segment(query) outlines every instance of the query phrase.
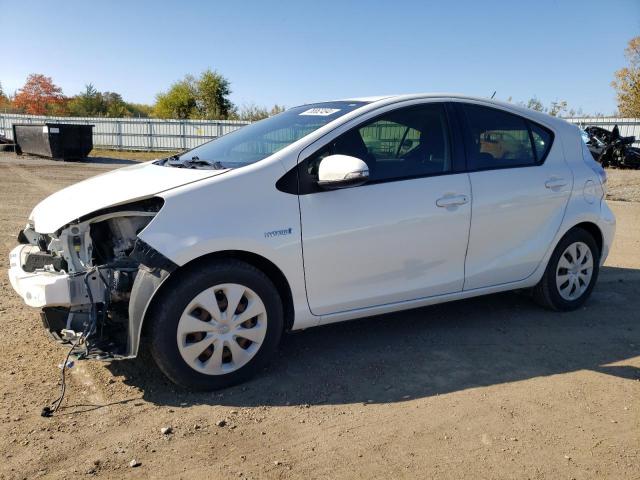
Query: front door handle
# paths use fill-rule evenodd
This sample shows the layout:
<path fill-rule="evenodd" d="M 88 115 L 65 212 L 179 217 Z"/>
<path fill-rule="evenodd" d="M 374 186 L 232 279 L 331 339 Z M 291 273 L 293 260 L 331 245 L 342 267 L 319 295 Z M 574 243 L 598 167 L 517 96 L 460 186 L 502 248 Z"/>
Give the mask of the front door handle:
<path fill-rule="evenodd" d="M 436 200 L 436 206 L 444 208 L 458 206 L 466 204 L 469 200 L 466 195 L 446 195 Z"/>
<path fill-rule="evenodd" d="M 545 183 L 545 187 L 552 190 L 561 188 L 567 185 L 568 183 L 565 179 L 557 177 L 555 177 L 548 179 Z"/>

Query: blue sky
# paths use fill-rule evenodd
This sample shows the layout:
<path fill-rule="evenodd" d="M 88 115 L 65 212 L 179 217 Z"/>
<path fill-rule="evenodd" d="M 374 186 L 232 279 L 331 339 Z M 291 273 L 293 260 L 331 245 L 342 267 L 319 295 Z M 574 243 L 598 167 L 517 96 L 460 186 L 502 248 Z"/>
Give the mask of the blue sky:
<path fill-rule="evenodd" d="M 100 90 L 117 91 L 130 101 L 152 103 L 155 95 L 188 73 L 197 74 L 210 66 L 231 80 L 233 102 L 293 106 L 304 102 L 380 94 L 443 91 L 488 96 L 495 90 L 499 99 L 525 100 L 536 94 L 545 104 L 561 98 L 589 113 L 612 113 L 616 107 L 614 92 L 610 86 L 614 71 L 625 65 L 624 49 L 629 38 L 640 34 L 640 0 L 430 1 L 304 1 L 134 1 L 0 1 L 0 11 L 7 13 L 0 22 L 4 46 L 0 69 L 0 82 L 9 93 L 20 87 L 29 73 L 42 73 L 52 77 L 68 96 L 78 93 L 90 81 Z"/>

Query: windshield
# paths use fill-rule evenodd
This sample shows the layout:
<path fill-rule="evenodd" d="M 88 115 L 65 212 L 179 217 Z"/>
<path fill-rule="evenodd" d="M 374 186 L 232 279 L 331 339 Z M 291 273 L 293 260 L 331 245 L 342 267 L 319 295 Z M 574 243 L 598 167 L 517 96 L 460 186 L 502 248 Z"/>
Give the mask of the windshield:
<path fill-rule="evenodd" d="M 242 167 L 260 161 L 334 120 L 364 105 L 365 102 L 340 101 L 311 104 L 295 107 L 272 117 L 250 124 L 235 131 L 206 143 L 182 154 L 161 161 L 163 165 L 180 167 L 225 169 Z"/>

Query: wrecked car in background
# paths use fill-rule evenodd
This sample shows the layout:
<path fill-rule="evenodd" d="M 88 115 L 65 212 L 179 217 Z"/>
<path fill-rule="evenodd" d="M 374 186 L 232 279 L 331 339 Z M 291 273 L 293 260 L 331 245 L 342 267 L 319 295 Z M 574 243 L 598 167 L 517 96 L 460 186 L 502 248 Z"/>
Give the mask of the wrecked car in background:
<path fill-rule="evenodd" d="M 640 149 L 632 146 L 635 141 L 635 136 L 622 137 L 616 124 L 612 131 L 596 126 L 586 126 L 583 130 L 583 139 L 587 145 L 594 159 L 604 167 L 640 169 Z"/>

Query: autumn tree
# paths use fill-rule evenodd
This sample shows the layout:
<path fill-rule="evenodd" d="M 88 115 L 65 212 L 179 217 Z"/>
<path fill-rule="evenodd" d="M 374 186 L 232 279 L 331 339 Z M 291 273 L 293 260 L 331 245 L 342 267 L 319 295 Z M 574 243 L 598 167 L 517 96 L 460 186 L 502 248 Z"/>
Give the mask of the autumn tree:
<path fill-rule="evenodd" d="M 640 35 L 630 40 L 624 54 L 630 65 L 615 72 L 615 80 L 611 83 L 617 94 L 618 108 L 620 115 L 628 117 L 640 118 Z"/>
<path fill-rule="evenodd" d="M 22 88 L 18 90 L 14 100 L 15 107 L 24 111 L 29 114 L 42 115 L 60 113 L 63 109 L 66 100 L 62 92 L 62 89 L 53 83 L 51 78 L 40 74 L 31 74 Z"/>
<path fill-rule="evenodd" d="M 10 107 L 11 102 L 10 101 L 10 100 L 4 92 L 3 87 L 2 89 L 2 85 L 0 82 L 0 109 L 4 110 Z"/>

